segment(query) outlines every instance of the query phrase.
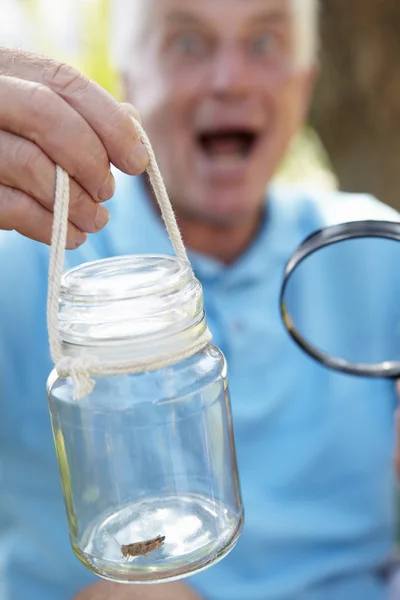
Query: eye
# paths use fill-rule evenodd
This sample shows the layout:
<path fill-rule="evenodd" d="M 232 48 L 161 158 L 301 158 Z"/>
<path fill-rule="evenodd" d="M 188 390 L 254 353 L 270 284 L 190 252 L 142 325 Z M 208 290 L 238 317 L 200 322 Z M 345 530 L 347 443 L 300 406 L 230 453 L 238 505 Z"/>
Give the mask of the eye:
<path fill-rule="evenodd" d="M 176 49 L 182 56 L 193 57 L 201 55 L 205 51 L 206 47 L 206 43 L 202 36 L 198 34 L 194 33 L 182 33 L 175 38 L 174 43 Z"/>
<path fill-rule="evenodd" d="M 277 41 L 276 36 L 269 32 L 265 32 L 256 35 L 250 40 L 249 45 L 250 54 L 254 57 L 265 57 L 271 54 L 275 51 L 277 45 Z"/>

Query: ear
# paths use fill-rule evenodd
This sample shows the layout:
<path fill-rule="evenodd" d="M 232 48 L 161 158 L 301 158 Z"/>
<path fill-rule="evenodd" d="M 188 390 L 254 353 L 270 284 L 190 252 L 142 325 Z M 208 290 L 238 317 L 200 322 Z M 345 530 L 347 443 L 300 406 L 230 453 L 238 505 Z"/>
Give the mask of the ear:
<path fill-rule="evenodd" d="M 319 69 L 317 65 L 315 65 L 303 71 L 302 78 L 303 113 L 306 118 L 311 106 L 313 96 L 315 87 L 319 73 Z"/>
<path fill-rule="evenodd" d="M 306 89 L 305 91 L 307 98 L 308 103 L 310 103 L 312 99 L 316 83 L 320 72 L 319 68 L 320 67 L 316 64 L 308 69 L 307 68 L 305 85 Z"/>

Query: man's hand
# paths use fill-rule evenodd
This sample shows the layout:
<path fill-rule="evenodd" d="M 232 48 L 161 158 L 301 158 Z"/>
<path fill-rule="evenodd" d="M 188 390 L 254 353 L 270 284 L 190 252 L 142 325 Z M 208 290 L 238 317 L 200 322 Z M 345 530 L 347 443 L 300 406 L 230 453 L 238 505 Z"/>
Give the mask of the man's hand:
<path fill-rule="evenodd" d="M 137 117 L 133 108 L 119 103 L 109 94 L 70 66 L 28 53 L 0 47 L 0 229 L 14 229 L 22 234 L 42 242 L 50 243 L 55 185 L 55 166 L 60 164 L 71 176 L 71 195 L 67 247 L 75 248 L 85 241 L 87 233 L 93 233 L 104 227 L 108 220 L 108 210 L 99 203 L 111 198 L 114 192 L 114 180 L 110 170 L 110 163 L 128 174 L 139 175 L 147 167 L 148 157 L 128 112 Z"/>
<path fill-rule="evenodd" d="M 145 585 L 135 585 L 129 586 L 100 581 L 76 596 L 73 600 L 202 600 L 199 596 L 187 586 L 183 583 L 177 582 L 165 584 Z"/>

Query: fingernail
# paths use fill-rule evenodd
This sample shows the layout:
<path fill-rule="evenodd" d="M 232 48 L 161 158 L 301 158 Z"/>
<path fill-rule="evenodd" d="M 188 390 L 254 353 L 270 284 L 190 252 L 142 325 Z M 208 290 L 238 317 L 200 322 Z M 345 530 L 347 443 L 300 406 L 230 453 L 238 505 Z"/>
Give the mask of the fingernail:
<path fill-rule="evenodd" d="M 70 248 L 72 249 L 77 248 L 83 244 L 87 239 L 88 238 L 88 234 L 83 232 L 77 232 L 71 241 L 71 245 Z"/>
<path fill-rule="evenodd" d="M 129 114 L 129 115 L 133 117 L 141 124 L 142 124 L 142 121 L 140 115 L 138 111 L 132 104 L 124 102 L 121 103 L 121 104 Z"/>
<path fill-rule="evenodd" d="M 111 172 L 110 172 L 105 182 L 101 187 L 98 193 L 98 197 L 100 201 L 104 201 L 108 200 L 114 195 L 115 191 L 115 180 Z"/>
<path fill-rule="evenodd" d="M 148 164 L 149 160 L 149 156 L 145 147 L 142 142 L 138 140 L 136 143 L 134 148 L 128 158 L 127 162 L 128 168 L 132 175 L 136 175 L 140 174 L 144 172 Z"/>
<path fill-rule="evenodd" d="M 98 208 L 97 214 L 95 220 L 95 224 L 96 230 L 101 230 L 108 222 L 110 217 L 109 212 L 106 208 L 105 206 L 99 205 Z"/>

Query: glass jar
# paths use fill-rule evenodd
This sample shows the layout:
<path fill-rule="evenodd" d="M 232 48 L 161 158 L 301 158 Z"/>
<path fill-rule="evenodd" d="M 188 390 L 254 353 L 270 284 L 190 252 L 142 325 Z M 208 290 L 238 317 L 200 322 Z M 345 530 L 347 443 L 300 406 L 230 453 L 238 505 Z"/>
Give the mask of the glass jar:
<path fill-rule="evenodd" d="M 223 558 L 236 545 L 243 523 L 243 510 L 237 470 L 225 360 L 220 350 L 210 343 L 193 355 L 166 367 L 129 375 L 96 376 L 94 392 L 79 400 L 73 400 L 72 378 L 59 378 L 55 369 L 48 379 L 49 406 L 69 525 L 71 544 L 76 555 L 91 571 L 104 578 L 121 582 L 151 582 L 177 579 L 196 573 Z M 82 265 L 65 273 L 62 280 L 58 325 L 64 355 L 75 357 L 88 354 L 101 360 L 124 361 L 130 358 L 148 360 L 168 352 L 176 353 L 202 336 L 207 329 L 203 306 L 202 290 L 188 263 L 175 257 L 150 255 L 112 258 Z"/>

